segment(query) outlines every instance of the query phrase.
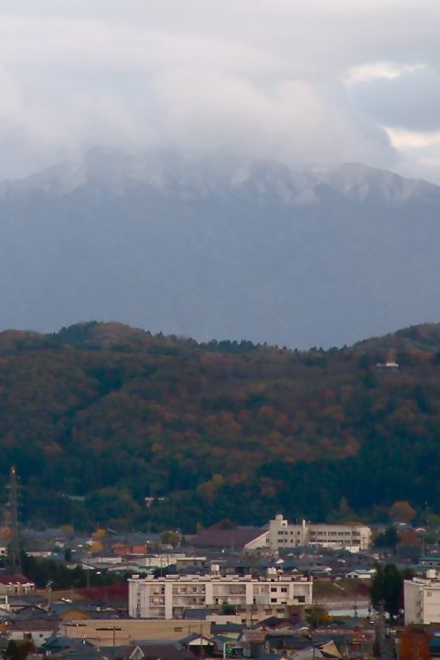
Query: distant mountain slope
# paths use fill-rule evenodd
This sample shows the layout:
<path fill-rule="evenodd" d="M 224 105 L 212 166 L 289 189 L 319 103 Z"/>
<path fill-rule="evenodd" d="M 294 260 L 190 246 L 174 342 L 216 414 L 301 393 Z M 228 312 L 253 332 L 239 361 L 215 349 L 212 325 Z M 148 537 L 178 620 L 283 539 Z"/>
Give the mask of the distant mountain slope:
<path fill-rule="evenodd" d="M 294 171 L 274 163 L 242 161 L 233 157 L 212 157 L 164 152 L 133 155 L 95 148 L 79 163 L 67 163 L 17 182 L 6 182 L 0 185 L 0 327 L 51 331 L 80 319 L 95 318 L 127 322 L 135 326 L 207 340 L 213 338 L 248 339 L 293 347 L 342 345 L 413 323 L 439 320 L 440 187 L 354 164 Z"/>
<path fill-rule="evenodd" d="M 261 524 L 279 510 L 293 518 L 304 516 L 319 520 L 329 516 L 382 516 L 395 500 L 409 500 L 414 505 L 440 514 L 438 501 L 440 429 L 440 325 L 416 326 L 344 349 L 293 351 L 247 342 L 215 341 L 199 345 L 194 340 L 156 335 L 116 323 L 104 324 L 94 322 L 77 324 L 50 335 L 12 331 L 0 332 L 0 492 L 6 493 L 5 485 L 10 464 L 16 464 L 21 478 L 22 518 L 91 527 L 98 521 L 123 529 L 135 526 L 146 530 L 172 526 L 194 531 L 198 523 L 207 524 L 226 518 L 247 524 Z M 148 509 L 143 505 L 146 495 L 166 498 Z M 400 365 L 396 370 L 376 366 L 390 360 Z"/>

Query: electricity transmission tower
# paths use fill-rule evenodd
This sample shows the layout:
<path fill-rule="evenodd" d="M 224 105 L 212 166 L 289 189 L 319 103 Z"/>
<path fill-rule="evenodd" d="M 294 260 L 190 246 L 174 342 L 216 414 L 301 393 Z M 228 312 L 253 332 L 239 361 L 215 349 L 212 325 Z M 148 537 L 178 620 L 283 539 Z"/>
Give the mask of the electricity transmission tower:
<path fill-rule="evenodd" d="M 8 498 L 6 508 L 5 522 L 10 531 L 9 540 L 8 555 L 6 563 L 8 573 L 12 575 L 22 575 L 19 535 L 18 522 L 18 484 L 15 466 L 11 466 L 10 475 L 8 486 Z"/>

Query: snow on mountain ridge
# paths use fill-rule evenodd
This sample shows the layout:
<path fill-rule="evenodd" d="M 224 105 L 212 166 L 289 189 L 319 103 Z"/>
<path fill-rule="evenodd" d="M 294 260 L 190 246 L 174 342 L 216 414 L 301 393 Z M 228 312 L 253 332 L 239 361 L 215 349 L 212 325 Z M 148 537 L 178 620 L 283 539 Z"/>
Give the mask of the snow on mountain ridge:
<path fill-rule="evenodd" d="M 93 186 L 97 188 L 111 188 L 113 192 L 123 194 L 137 186 L 144 186 L 168 195 L 189 199 L 219 195 L 239 194 L 260 198 L 275 196 L 285 204 L 313 204 L 319 201 L 323 186 L 349 199 L 364 201 L 371 196 L 379 196 L 389 203 L 402 204 L 414 199 L 440 198 L 440 187 L 422 180 L 408 179 L 387 170 L 380 170 L 354 163 L 323 166 L 318 165 L 289 169 L 286 165 L 270 161 L 250 161 L 231 155 L 206 155 L 188 152 L 158 151 L 131 154 L 113 149 L 93 148 L 79 161 L 66 162 L 17 181 L 10 181 L 0 184 L 0 196 L 37 192 L 59 195 L 66 195 L 84 186 Z"/>

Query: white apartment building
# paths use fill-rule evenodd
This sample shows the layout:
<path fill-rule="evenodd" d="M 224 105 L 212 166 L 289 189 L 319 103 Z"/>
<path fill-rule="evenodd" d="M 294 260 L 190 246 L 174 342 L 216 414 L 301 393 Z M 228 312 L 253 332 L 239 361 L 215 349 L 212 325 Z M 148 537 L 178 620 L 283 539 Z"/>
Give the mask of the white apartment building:
<path fill-rule="evenodd" d="M 361 550 L 368 549 L 371 543 L 371 530 L 367 525 L 353 524 L 343 524 L 337 525 L 308 523 L 304 520 L 299 524 L 291 524 L 281 515 L 276 515 L 274 519 L 269 522 L 269 546 L 273 551 L 298 546 L 314 546 L 347 548 Z"/>
<path fill-rule="evenodd" d="M 252 606 L 266 606 L 312 604 L 312 580 L 305 577 L 281 577 L 275 571 L 262 578 L 242 577 L 238 576 L 222 577 L 218 575 L 196 575 L 168 576 L 156 578 L 149 576 L 142 578 L 134 576 L 129 581 L 129 616 L 136 618 L 153 618 L 166 619 L 179 618 L 187 608 L 221 607 L 225 602 L 240 609 Z"/>
<path fill-rule="evenodd" d="M 440 623 L 440 580 L 435 570 L 427 570 L 427 578 L 416 578 L 404 581 L 404 611 L 405 625 L 412 624 L 419 624 L 428 625 L 432 623 Z"/>

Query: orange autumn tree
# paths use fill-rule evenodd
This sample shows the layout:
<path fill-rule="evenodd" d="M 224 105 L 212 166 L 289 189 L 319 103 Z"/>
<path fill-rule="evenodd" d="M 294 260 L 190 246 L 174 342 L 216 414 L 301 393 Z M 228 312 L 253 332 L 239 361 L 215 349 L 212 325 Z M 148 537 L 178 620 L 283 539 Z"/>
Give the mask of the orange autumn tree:
<path fill-rule="evenodd" d="M 404 627 L 401 633 L 399 642 L 400 650 L 400 660 L 430 660 L 431 657 L 429 647 L 431 637 L 423 627 L 412 625 Z"/>

